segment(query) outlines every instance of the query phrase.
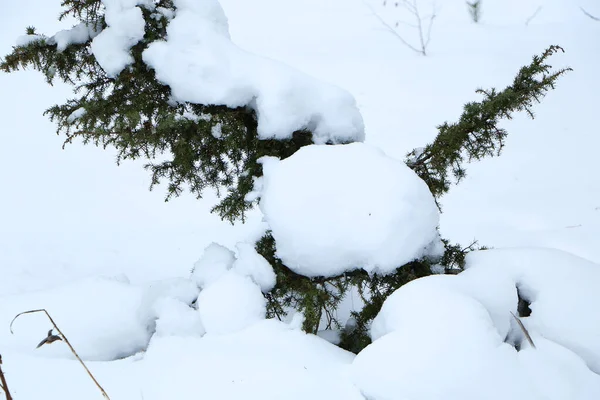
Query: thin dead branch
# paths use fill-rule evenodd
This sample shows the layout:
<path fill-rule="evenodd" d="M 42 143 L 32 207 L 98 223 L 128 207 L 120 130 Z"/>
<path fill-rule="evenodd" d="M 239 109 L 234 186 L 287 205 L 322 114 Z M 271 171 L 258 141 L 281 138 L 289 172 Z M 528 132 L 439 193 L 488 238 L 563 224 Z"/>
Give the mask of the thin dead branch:
<path fill-rule="evenodd" d="M 527 18 L 525 24 L 527 27 L 531 21 L 537 16 L 542 9 L 542 6 L 539 6 L 532 15 Z"/>
<path fill-rule="evenodd" d="M 13 400 L 12 396 L 11 396 L 4 374 L 2 368 L 2 357 L 0 354 L 0 389 L 4 392 L 6 400 Z"/>
<path fill-rule="evenodd" d="M 418 53 L 422 52 L 417 48 L 413 46 L 409 43 L 391 26 L 378 14 L 376 13 L 370 5 L 368 5 L 372 12 L 374 17 L 378 19 L 378 20 L 389 32 L 395 36 L 406 46 L 412 50 Z"/>
<path fill-rule="evenodd" d="M 522 331 L 525 337 L 534 350 L 536 347 L 528 331 L 522 322 L 519 317 L 518 317 L 513 313 L 511 311 L 511 314 L 514 318 Z"/>
<path fill-rule="evenodd" d="M 410 23 L 398 20 L 393 26 L 386 22 L 373 8 L 373 7 L 365 2 L 363 2 L 371 11 L 374 17 L 392 34 L 402 42 L 407 47 L 416 52 L 425 56 L 427 55 L 427 48 L 431 39 L 431 32 L 434 21 L 437 16 L 434 8 L 429 16 L 423 16 L 420 11 L 419 8 L 418 0 L 404 0 L 395 3 L 396 8 L 401 5 L 413 16 L 415 23 Z M 406 25 L 415 29 L 418 33 L 419 45 L 413 44 L 406 40 L 396 29 L 401 24 Z M 382 4 L 386 6 L 386 1 Z"/>
<path fill-rule="evenodd" d="M 581 11 L 587 16 L 593 20 L 598 21 L 600 21 L 600 18 L 593 15 L 588 12 L 582 7 L 580 7 Z"/>
<path fill-rule="evenodd" d="M 79 362 L 96 385 L 102 394 L 105 399 L 110 400 L 108 395 L 79 356 L 67 338 L 56 324 L 46 309 L 36 309 L 22 312 L 16 315 L 13 319 L 10 324 L 10 328 L 11 334 L 14 334 L 12 327 L 15 320 L 20 316 L 25 314 L 38 313 L 44 313 L 48 318 L 58 333 L 58 335 L 52 335 L 52 329 L 49 331 L 47 337 L 36 347 L 38 348 L 45 344 L 51 343 L 58 340 L 64 341 L 66 343 L 70 350 Z"/>

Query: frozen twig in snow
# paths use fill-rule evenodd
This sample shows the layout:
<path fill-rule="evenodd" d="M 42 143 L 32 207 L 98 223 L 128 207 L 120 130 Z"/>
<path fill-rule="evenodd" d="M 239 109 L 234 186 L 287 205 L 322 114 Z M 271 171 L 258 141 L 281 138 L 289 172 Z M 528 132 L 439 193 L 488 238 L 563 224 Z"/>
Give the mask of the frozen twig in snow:
<path fill-rule="evenodd" d="M 15 334 L 13 333 L 12 326 L 15 320 L 20 316 L 24 314 L 37 313 L 45 313 L 48 318 L 58 333 L 58 335 L 52 335 L 52 329 L 48 331 L 47 337 L 36 347 L 38 348 L 45 344 L 48 344 L 60 340 L 66 343 L 73 354 L 86 371 L 90 377 L 96 385 L 102 394 L 104 398 L 110 400 L 109 396 L 95 378 L 91 372 L 87 367 L 83 361 L 79 356 L 67 338 L 56 324 L 48 312 L 44 309 L 38 309 L 34 310 L 31 310 L 19 313 L 13 319 L 10 324 L 10 328 L 11 334 Z"/>

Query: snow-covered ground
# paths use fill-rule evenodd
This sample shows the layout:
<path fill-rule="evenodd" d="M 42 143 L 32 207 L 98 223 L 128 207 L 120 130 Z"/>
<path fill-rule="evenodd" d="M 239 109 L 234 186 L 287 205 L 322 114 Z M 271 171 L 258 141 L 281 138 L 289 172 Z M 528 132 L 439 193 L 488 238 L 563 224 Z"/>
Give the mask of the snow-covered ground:
<path fill-rule="evenodd" d="M 2 173 L 0 204 L 0 355 L 14 399 L 46 398 L 77 399 L 101 396 L 61 342 L 33 350 L 49 328 L 41 315 L 22 316 L 15 323 L 13 336 L 7 328 L 18 311 L 46 306 L 112 398 L 327 399 L 600 399 L 600 321 L 596 310 L 600 302 L 600 192 L 597 115 L 600 104 L 600 23 L 584 15 L 580 7 L 600 17 L 600 6 L 596 0 L 484 0 L 481 24 L 471 23 L 463 0 L 438 1 L 427 58 L 410 51 L 386 26 L 411 19 L 390 1 L 348 0 L 221 0 L 233 42 L 245 50 L 283 62 L 322 81 L 337 85 L 353 94 L 364 121 L 367 143 L 402 161 L 407 152 L 433 139 L 438 123 L 456 120 L 464 103 L 477 98 L 474 89 L 507 86 L 520 67 L 553 43 L 567 50 L 549 60 L 553 66 L 574 68 L 536 108 L 536 121 L 521 115 L 503 125 L 510 133 L 502 156 L 469 166 L 467 178 L 442 199 L 441 231 L 444 237 L 466 244 L 474 239 L 493 247 L 544 247 L 571 252 L 574 257 L 554 250 L 496 250 L 471 256 L 469 271 L 456 277 L 438 277 L 413 283 L 392 297 L 374 325 L 375 344 L 355 357 L 318 338 L 300 333 L 298 317 L 286 324 L 261 320 L 260 287 L 269 274 L 253 275 L 260 264 L 246 245 L 237 246 L 238 254 L 216 253 L 223 272 L 209 284 L 195 276 L 209 307 L 196 312 L 187 306 L 198 294 L 196 285 L 190 285 L 190 270 L 209 244 L 217 242 L 235 251 L 237 243 L 257 238 L 263 227 L 258 209 L 245 225 L 229 225 L 208 212 L 215 199 L 209 195 L 199 202 L 188 194 L 165 204 L 162 187 L 148 193 L 149 177 L 141 161 L 114 165 L 114 152 L 74 144 L 61 151 L 62 139 L 41 112 L 71 94 L 63 84 L 48 88 L 41 74 L 31 71 L 0 75 L 0 169 Z M 6 54 L 28 24 L 42 32 L 53 32 L 70 27 L 56 23 L 60 0 L 24 0 L 3 5 L 0 15 L 0 54 Z M 502 340 L 519 332 L 509 314 L 516 311 L 516 286 L 532 301 L 532 318 L 527 322 L 537 349 L 526 347 L 518 353 Z M 419 39 L 401 22 L 397 31 L 413 44 Z M 429 300 L 417 315 L 405 312 L 425 297 Z M 234 318 L 247 305 L 253 314 Z M 427 12 L 432 2 L 421 0 L 422 11 Z M 217 310 L 233 320 L 220 322 Z M 243 292 L 248 304 L 234 297 Z"/>

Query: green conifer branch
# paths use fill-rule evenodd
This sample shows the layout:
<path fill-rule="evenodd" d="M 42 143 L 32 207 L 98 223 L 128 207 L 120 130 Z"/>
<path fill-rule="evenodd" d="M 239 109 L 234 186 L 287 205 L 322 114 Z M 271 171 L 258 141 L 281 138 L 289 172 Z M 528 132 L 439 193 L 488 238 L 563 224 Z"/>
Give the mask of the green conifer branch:
<path fill-rule="evenodd" d="M 49 85 L 58 79 L 72 86 L 77 96 L 47 109 L 45 113 L 57 125 L 57 133 L 65 135 L 64 146 L 77 140 L 105 148 L 114 147 L 117 151 L 117 163 L 140 158 L 148 160 L 145 167 L 151 174 L 150 190 L 160 183 L 166 182 L 166 200 L 178 196 L 186 189 L 200 199 L 207 189 L 214 189 L 222 199 L 212 210 L 231 222 L 244 217 L 245 212 L 254 205 L 244 199 L 252 189 L 253 177 L 261 176 L 262 170 L 256 159 L 266 155 L 286 158 L 301 147 L 311 143 L 312 134 L 304 131 L 295 132 L 291 140 L 258 140 L 256 114 L 248 108 L 230 108 L 223 106 L 172 102 L 170 88 L 157 81 L 154 71 L 143 62 L 142 53 L 152 41 L 165 39 L 168 19 L 152 10 L 141 7 L 146 29 L 145 37 L 130 49 L 134 62 L 115 77 L 109 77 L 98 64 L 91 50 L 91 39 L 82 44 L 72 44 L 62 51 L 45 35 L 24 46 L 14 46 L 13 51 L 0 61 L 0 71 L 11 72 L 30 67 L 43 73 Z M 69 16 L 95 27 L 105 28 L 102 0 L 65 0 L 59 19 Z M 175 10 L 173 0 L 161 0 L 155 6 Z M 30 35 L 36 34 L 35 29 L 31 27 L 25 32 Z"/>
<path fill-rule="evenodd" d="M 462 115 L 457 123 L 450 124 L 446 122 L 438 127 L 438 134 L 433 142 L 420 149 L 415 149 L 407 155 L 406 163 L 427 183 L 431 191 L 437 199 L 447 192 L 452 184 L 460 182 L 466 175 L 464 163 L 500 154 L 507 134 L 506 130 L 498 126 L 499 122 L 504 119 L 511 119 L 514 112 L 525 111 L 531 118 L 535 117 L 532 109 L 533 103 L 538 103 L 550 89 L 554 89 L 557 79 L 572 69 L 565 68 L 554 71 L 546 62 L 549 57 L 559 51 L 564 51 L 560 46 L 550 46 L 541 56 L 535 55 L 530 65 L 522 67 L 511 85 L 499 92 L 494 89 L 488 90 L 478 89 L 476 93 L 482 94 L 484 99 L 478 102 L 471 102 L 465 105 Z"/>

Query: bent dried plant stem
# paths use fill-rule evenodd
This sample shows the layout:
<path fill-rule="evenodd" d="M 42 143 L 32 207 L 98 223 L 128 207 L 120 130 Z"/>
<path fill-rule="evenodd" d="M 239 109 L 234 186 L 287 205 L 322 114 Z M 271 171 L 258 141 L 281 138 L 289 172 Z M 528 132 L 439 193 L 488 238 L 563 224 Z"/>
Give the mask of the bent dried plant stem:
<path fill-rule="evenodd" d="M 593 15 L 587 11 L 582 7 L 580 7 L 581 11 L 587 16 L 593 20 L 596 21 L 600 21 L 600 18 Z"/>
<path fill-rule="evenodd" d="M 13 319 L 10 324 L 10 328 L 11 334 L 13 333 L 12 326 L 15 320 L 20 316 L 24 314 L 39 313 L 45 313 L 48 318 L 62 339 L 67 345 L 73 354 L 79 362 L 96 385 L 102 394 L 105 399 L 110 400 L 108 395 L 79 356 L 67 338 L 56 324 L 46 309 L 36 309 L 22 312 L 16 315 Z"/>
<path fill-rule="evenodd" d="M 0 389 L 4 392 L 6 400 L 13 400 L 8 387 L 4 374 L 1 367 L 2 363 L 2 357 L 0 354 Z"/>
<path fill-rule="evenodd" d="M 532 347 L 532 348 L 536 349 L 536 347 L 528 331 L 520 319 L 515 314 L 511 312 L 512 315 L 518 324 L 524 334 L 525 337 L 529 343 Z"/>
<path fill-rule="evenodd" d="M 529 16 L 526 20 L 525 25 L 528 26 L 531 21 L 537 16 L 542 9 L 542 6 L 539 6 L 532 15 Z"/>

